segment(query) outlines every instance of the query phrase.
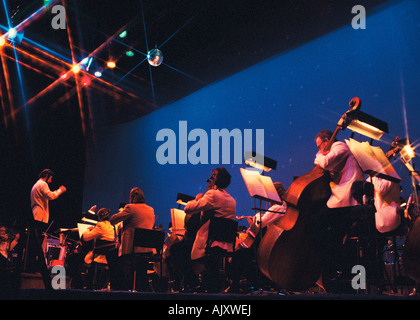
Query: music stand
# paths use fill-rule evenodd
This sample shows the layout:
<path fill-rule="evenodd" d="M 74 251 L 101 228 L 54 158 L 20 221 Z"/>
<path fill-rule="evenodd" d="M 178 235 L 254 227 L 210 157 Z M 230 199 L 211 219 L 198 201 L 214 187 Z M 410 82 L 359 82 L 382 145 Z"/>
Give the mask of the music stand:
<path fill-rule="evenodd" d="M 172 207 L 171 212 L 172 231 L 175 235 L 184 236 L 185 234 L 185 217 L 186 215 L 184 211 L 179 209 L 173 208 Z"/>
<path fill-rule="evenodd" d="M 262 239 L 262 211 L 268 211 L 273 212 L 270 210 L 264 209 L 262 206 L 262 200 L 271 203 L 282 204 L 282 202 L 275 187 L 271 177 L 261 175 L 256 171 L 240 168 L 240 171 L 246 186 L 251 197 L 255 199 L 259 200 L 259 208 L 250 208 L 259 214 L 259 234 L 260 242 Z M 259 282 L 260 277 L 257 265 L 257 282 Z M 260 287 L 255 293 L 265 293 Z"/>
<path fill-rule="evenodd" d="M 402 180 L 398 175 L 390 162 L 380 147 L 372 147 L 369 143 L 365 142 L 358 142 L 353 139 L 345 140 L 352 153 L 356 159 L 363 172 L 371 177 L 376 177 L 391 181 L 392 182 L 398 183 Z"/>

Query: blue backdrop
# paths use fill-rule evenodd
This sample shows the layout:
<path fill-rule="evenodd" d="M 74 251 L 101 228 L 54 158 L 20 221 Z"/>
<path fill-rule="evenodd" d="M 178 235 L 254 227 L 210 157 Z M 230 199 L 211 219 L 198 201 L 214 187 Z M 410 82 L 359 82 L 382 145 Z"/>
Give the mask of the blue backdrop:
<path fill-rule="evenodd" d="M 291 51 L 279 55 L 223 80 L 212 84 L 189 96 L 135 121 L 120 126 L 97 129 L 94 143 L 89 146 L 84 189 L 83 210 L 87 210 L 93 204 L 117 211 L 120 202 L 128 202 L 129 192 L 132 187 L 137 186 L 143 189 L 148 204 L 155 208 L 158 223 L 167 228 L 170 218 L 170 209 L 178 206 L 175 202 L 178 191 L 194 196 L 205 190 L 210 172 L 218 164 L 159 164 L 156 158 L 156 151 L 163 142 L 155 140 L 159 130 L 166 128 L 173 130 L 178 136 L 179 121 L 187 121 L 188 131 L 198 128 L 205 130 L 210 140 L 211 129 L 249 129 L 253 129 L 255 149 L 255 129 L 264 129 L 264 152 L 266 156 L 278 161 L 277 170 L 267 174 L 275 181 L 281 181 L 287 188 L 295 177 L 312 170 L 316 150 L 314 137 L 318 131 L 325 128 L 334 130 L 341 115 L 348 110 L 348 102 L 356 96 L 361 98 L 363 111 L 388 123 L 390 131 L 379 141 L 374 141 L 374 145 L 382 147 L 385 152 L 396 135 L 402 137 L 407 135 L 418 145 L 420 136 L 419 118 L 420 84 L 420 0 L 394 1 L 367 14 L 366 29 L 354 30 L 351 26 L 351 15 L 348 25 Z M 237 214 L 251 215 L 254 202 L 248 193 L 239 171 L 243 164 L 234 164 L 231 157 L 231 163 L 224 165 L 232 175 L 232 184 L 227 190 L 237 200 Z M 412 190 L 407 186 L 410 178 L 397 161 L 394 167 L 404 180 L 403 196 L 408 196 Z M 339 140 L 349 137 L 350 133 L 348 129 L 339 133 Z M 188 147 L 192 146 L 196 142 L 189 142 Z"/>

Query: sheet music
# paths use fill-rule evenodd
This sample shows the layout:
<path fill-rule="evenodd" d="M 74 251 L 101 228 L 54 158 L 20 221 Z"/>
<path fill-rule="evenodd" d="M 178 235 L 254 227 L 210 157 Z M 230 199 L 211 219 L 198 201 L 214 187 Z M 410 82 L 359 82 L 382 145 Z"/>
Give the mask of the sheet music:
<path fill-rule="evenodd" d="M 240 171 L 248 190 L 249 194 L 253 197 L 267 201 L 278 203 L 282 203 L 280 199 L 270 176 L 264 176 L 260 175 L 257 171 L 247 170 L 240 168 Z"/>
<path fill-rule="evenodd" d="M 92 225 L 88 224 L 77 223 L 78 230 L 79 234 L 79 237 L 82 238 L 83 233 L 87 231 L 89 227 L 92 227 Z"/>
<path fill-rule="evenodd" d="M 179 209 L 171 209 L 172 230 L 172 232 L 176 234 L 177 235 L 184 235 L 185 233 L 185 217 L 186 215 L 184 211 Z"/>
<path fill-rule="evenodd" d="M 389 161 L 380 147 L 373 147 L 367 142 L 358 142 L 355 140 L 350 138 L 350 140 L 345 140 L 350 149 L 352 153 L 355 157 L 363 172 L 370 175 L 375 175 L 381 178 L 389 180 L 398 183 L 401 179 Z"/>

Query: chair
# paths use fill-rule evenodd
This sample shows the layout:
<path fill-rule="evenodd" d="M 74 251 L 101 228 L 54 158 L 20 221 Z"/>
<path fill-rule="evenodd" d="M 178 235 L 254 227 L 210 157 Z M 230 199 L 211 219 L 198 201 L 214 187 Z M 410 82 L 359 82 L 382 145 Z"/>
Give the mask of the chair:
<path fill-rule="evenodd" d="M 136 268 L 134 268 L 134 262 L 139 258 L 149 263 L 154 261 L 154 263 L 159 262 L 162 266 L 162 257 L 165 232 L 158 230 L 145 229 L 141 228 L 136 228 L 134 232 L 132 254 L 131 252 L 132 270 L 134 269 L 133 286 L 133 292 L 136 288 Z M 138 247 L 144 248 L 155 249 L 157 252 L 143 253 L 135 252 L 136 248 L 140 248 Z M 160 280 L 162 277 L 162 268 L 160 268 Z"/>
<path fill-rule="evenodd" d="M 238 227 L 238 222 L 235 220 L 224 218 L 213 217 L 210 220 L 208 238 L 208 246 L 214 241 L 224 242 L 231 243 L 235 244 L 237 235 Z"/>
<path fill-rule="evenodd" d="M 109 281 L 108 267 L 108 263 L 96 262 L 95 259 L 98 255 L 102 255 L 106 256 L 112 250 L 116 249 L 116 241 L 99 240 L 95 239 L 94 241 L 92 255 L 92 267 L 94 267 L 94 271 L 92 279 L 92 285 L 93 289 L 98 289 L 98 283 L 103 283 L 107 284 Z M 98 281 L 98 275 L 105 275 L 105 281 Z"/>
<path fill-rule="evenodd" d="M 219 261 L 218 270 L 219 274 L 224 276 L 226 279 L 226 260 L 233 256 L 235 248 L 236 239 L 238 230 L 238 222 L 235 220 L 224 218 L 212 217 L 210 220 L 209 227 L 207 247 L 207 251 L 208 253 L 212 252 L 212 254 L 218 256 Z M 215 250 L 210 246 L 214 241 L 223 242 L 227 243 L 232 244 L 233 250 L 231 253 L 226 250 Z"/>

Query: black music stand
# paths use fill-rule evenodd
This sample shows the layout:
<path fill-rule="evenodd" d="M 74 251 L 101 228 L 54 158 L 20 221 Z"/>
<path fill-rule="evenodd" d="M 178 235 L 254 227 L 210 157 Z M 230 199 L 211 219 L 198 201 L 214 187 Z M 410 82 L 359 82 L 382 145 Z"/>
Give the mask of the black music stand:
<path fill-rule="evenodd" d="M 262 211 L 266 212 L 271 211 L 265 208 L 263 208 L 262 203 L 264 201 L 270 203 L 274 203 L 281 204 L 282 202 L 278 194 L 271 177 L 261 175 L 256 171 L 240 168 L 240 171 L 248 190 L 250 196 L 256 200 L 259 200 L 259 208 L 255 207 L 250 209 L 255 211 L 255 215 L 259 214 L 259 229 L 258 236 L 261 242 L 262 238 Z M 257 268 L 256 272 L 257 276 L 257 283 L 261 283 L 260 282 L 261 277 L 257 261 Z M 265 294 L 270 292 L 265 292 L 261 287 L 252 293 L 259 294 L 263 293 Z M 254 245 L 255 252 L 255 256 L 257 259 L 257 249 Z"/>

